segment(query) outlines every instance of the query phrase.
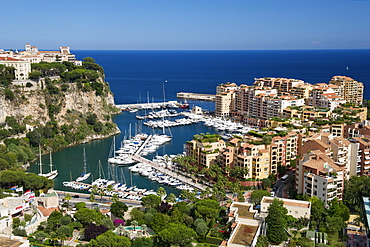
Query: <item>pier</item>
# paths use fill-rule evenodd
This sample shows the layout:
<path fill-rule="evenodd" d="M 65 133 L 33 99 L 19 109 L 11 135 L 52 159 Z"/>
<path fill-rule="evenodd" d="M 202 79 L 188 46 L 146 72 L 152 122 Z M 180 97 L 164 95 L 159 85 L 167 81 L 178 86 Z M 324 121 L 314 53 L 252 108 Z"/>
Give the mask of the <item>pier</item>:
<path fill-rule="evenodd" d="M 150 109 L 167 108 L 171 108 L 171 106 L 177 106 L 177 107 L 181 105 L 179 102 L 175 101 L 166 101 L 168 102 L 150 103 L 146 103 L 128 104 L 123 104 L 117 105 L 115 106 L 121 109 L 121 110 L 136 109 Z"/>
<path fill-rule="evenodd" d="M 156 163 L 137 155 L 130 155 L 130 157 L 138 162 L 139 162 L 150 165 L 156 169 L 157 170 L 165 174 L 175 178 L 191 186 L 200 190 L 205 190 L 206 188 L 206 186 L 195 182 L 191 179 L 181 175 L 170 170 L 160 166 Z"/>
<path fill-rule="evenodd" d="M 181 93 L 177 93 L 177 98 L 193 99 L 200 100 L 215 101 L 215 99 L 216 95 L 208 94 L 191 93 L 183 92 L 179 92 Z"/>
<path fill-rule="evenodd" d="M 135 155 L 139 155 L 140 153 L 147 144 L 152 138 L 152 135 L 149 135 L 141 146 L 138 148 L 134 154 Z"/>

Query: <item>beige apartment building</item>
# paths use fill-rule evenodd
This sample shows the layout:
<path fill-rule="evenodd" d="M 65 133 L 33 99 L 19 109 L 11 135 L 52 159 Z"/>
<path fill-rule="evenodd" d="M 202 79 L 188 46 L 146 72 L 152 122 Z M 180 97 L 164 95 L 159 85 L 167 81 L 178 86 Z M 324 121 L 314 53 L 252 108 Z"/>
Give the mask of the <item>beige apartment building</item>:
<path fill-rule="evenodd" d="M 338 198 L 338 200 L 342 200 L 344 183 L 346 172 L 345 167 L 341 167 L 335 164 L 327 155 L 320 151 L 316 150 L 305 154 L 303 158 L 300 162 L 296 170 L 296 188 L 299 193 L 307 194 L 311 197 L 315 196 L 321 199 L 326 205 L 335 198 Z"/>
<path fill-rule="evenodd" d="M 197 140 L 188 141 L 185 146 L 185 151 L 187 156 L 194 156 L 197 161 L 197 163 L 202 165 L 208 168 L 212 165 L 218 164 L 218 158 L 220 154 L 220 150 L 224 150 L 226 147 L 226 143 L 220 137 L 216 135 L 212 135 L 212 139 L 207 135 Z"/>
<path fill-rule="evenodd" d="M 296 79 L 280 78 L 255 78 L 255 81 L 253 85 L 263 87 L 267 87 L 276 89 L 278 94 L 281 95 L 285 93 L 289 93 L 291 89 L 299 84 L 303 84 L 305 82 L 304 81 Z"/>
<path fill-rule="evenodd" d="M 362 105 L 363 101 L 363 92 L 364 88 L 363 83 L 357 81 L 349 77 L 345 76 L 333 76 L 330 82 L 328 83 L 333 84 L 339 86 L 341 91 L 341 95 L 347 103 L 348 102 L 353 103 L 356 105 Z"/>
<path fill-rule="evenodd" d="M 297 219 L 300 218 L 308 218 L 309 220 L 311 213 L 311 202 L 308 201 L 296 200 L 281 198 L 279 198 L 283 203 L 284 208 L 286 208 L 288 212 L 287 215 L 290 215 Z M 269 207 L 272 203 L 275 198 L 274 197 L 270 197 L 264 196 L 261 201 L 261 212 L 266 213 L 267 213 Z"/>
<path fill-rule="evenodd" d="M 235 98 L 236 96 L 235 91 L 231 90 L 232 91 L 222 92 L 220 93 L 215 96 L 215 115 L 218 117 L 226 117 L 231 116 L 231 114 L 235 109 Z"/>

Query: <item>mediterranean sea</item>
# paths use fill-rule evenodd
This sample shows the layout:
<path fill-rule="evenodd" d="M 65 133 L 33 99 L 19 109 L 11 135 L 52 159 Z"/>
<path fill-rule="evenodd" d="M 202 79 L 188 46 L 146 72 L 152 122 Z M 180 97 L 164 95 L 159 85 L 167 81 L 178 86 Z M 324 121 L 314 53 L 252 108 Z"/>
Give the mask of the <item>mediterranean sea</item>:
<path fill-rule="evenodd" d="M 365 88 L 364 99 L 370 99 L 370 50 L 292 50 L 270 51 L 144 51 L 78 50 L 73 52 L 79 61 L 86 57 L 93 57 L 105 70 L 106 80 L 109 84 L 114 95 L 116 104 L 147 102 L 148 94 L 150 102 L 163 102 L 163 84 L 165 89 L 165 100 L 177 100 L 176 93 L 181 92 L 189 92 L 215 94 L 216 86 L 221 83 L 230 82 L 251 85 L 256 77 L 283 77 L 300 79 L 310 83 L 323 82 L 327 84 L 334 75 L 345 75 L 364 83 Z M 113 174 L 117 180 L 138 186 L 140 188 L 157 189 L 160 185 L 136 174 L 131 175 L 126 167 L 112 167 L 108 169 L 107 159 L 109 155 L 113 137 L 76 146 L 65 148 L 53 154 L 53 160 L 59 172 L 59 176 L 55 180 L 55 189 L 63 189 L 62 182 L 70 179 L 71 173 L 73 180 L 81 174 L 83 163 L 83 148 L 86 149 L 87 162 L 94 178 L 98 178 L 98 164 L 100 159 L 106 175 Z M 212 132 L 214 131 L 200 123 L 192 125 L 172 128 L 173 140 L 160 148 L 156 155 L 183 153 L 183 144 L 188 140 L 191 140 L 194 134 Z M 116 137 L 116 149 L 131 125 L 133 132 L 138 123 L 133 113 L 124 112 L 113 117 L 114 122 L 118 125 L 123 133 Z M 197 105 L 209 110 L 214 110 L 214 102 L 188 100 L 191 106 Z M 30 171 L 38 173 L 37 162 L 31 164 Z M 164 186 L 168 193 L 179 193 L 176 189 Z M 149 134 L 154 131 L 143 125 L 142 131 Z M 43 158 L 43 164 L 49 164 L 49 158 L 47 154 Z"/>

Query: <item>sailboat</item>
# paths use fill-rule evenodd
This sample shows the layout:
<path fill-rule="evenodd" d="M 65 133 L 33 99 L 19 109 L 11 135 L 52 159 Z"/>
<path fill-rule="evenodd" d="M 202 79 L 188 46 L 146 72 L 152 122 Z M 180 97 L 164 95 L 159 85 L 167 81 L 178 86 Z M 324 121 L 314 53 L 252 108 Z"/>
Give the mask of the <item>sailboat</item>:
<path fill-rule="evenodd" d="M 86 158 L 85 147 L 84 149 L 84 162 L 83 171 L 84 171 L 76 180 L 77 182 L 81 182 L 86 180 L 90 177 L 91 173 L 89 172 L 87 172 Z"/>
<path fill-rule="evenodd" d="M 39 154 L 40 160 L 39 164 L 40 168 L 40 173 L 37 175 L 48 178 L 49 179 L 53 179 L 57 177 L 58 176 L 58 172 L 55 168 L 55 170 L 53 170 L 53 167 L 51 151 L 50 152 L 50 165 L 49 163 L 50 168 L 50 172 L 44 174 L 42 171 L 42 167 L 41 154 L 41 149 L 39 146 Z"/>

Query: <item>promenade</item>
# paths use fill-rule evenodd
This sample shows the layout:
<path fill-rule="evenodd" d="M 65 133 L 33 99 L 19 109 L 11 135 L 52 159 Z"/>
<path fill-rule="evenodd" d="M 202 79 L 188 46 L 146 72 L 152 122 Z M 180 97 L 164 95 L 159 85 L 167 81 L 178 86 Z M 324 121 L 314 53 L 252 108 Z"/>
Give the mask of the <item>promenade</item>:
<path fill-rule="evenodd" d="M 160 166 L 156 163 L 137 155 L 130 155 L 130 157 L 138 162 L 142 162 L 141 163 L 147 164 L 153 167 L 157 170 L 165 174 L 175 178 L 191 186 L 200 190 L 204 190 L 207 188 L 204 184 L 200 184 L 193 181 L 193 179 L 186 177 L 170 170 L 166 168 Z"/>

